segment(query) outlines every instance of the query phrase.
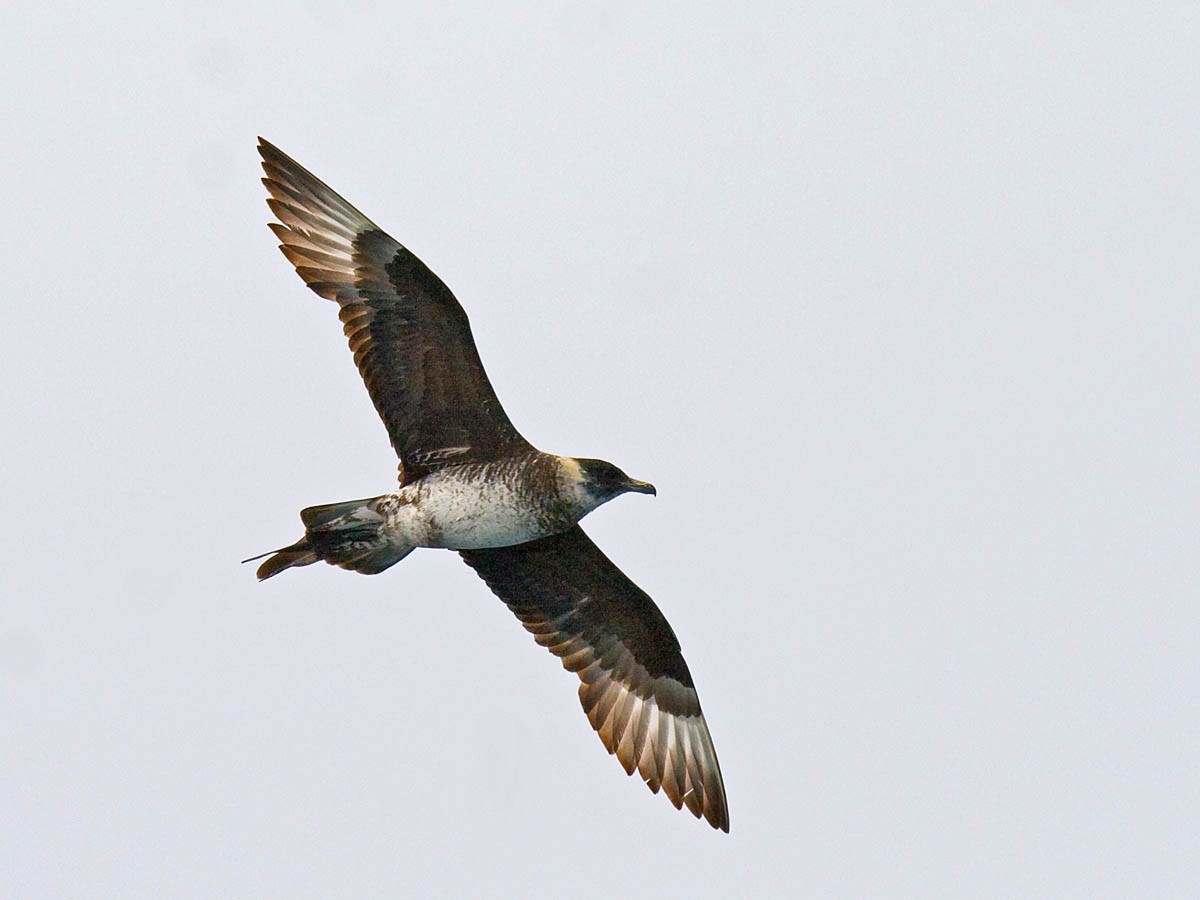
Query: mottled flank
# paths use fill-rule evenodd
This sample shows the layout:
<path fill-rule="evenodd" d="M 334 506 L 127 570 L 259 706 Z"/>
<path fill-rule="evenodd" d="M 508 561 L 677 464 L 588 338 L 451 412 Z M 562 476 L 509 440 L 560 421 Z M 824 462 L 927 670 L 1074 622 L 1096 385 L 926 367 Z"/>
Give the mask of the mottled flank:
<path fill-rule="evenodd" d="M 726 798 L 717 758 L 691 677 L 674 633 L 658 607 L 589 540 L 576 523 L 595 508 L 626 492 L 655 494 L 653 485 L 631 478 L 608 461 L 545 455 L 528 443 L 510 423 L 484 371 L 464 311 L 446 285 L 417 258 L 317 178 L 266 141 L 259 144 L 280 249 L 313 292 L 336 303 L 354 359 L 399 458 L 399 489 L 376 497 L 309 507 L 300 514 L 306 532 L 298 542 L 271 553 L 258 569 L 259 579 L 320 561 L 367 574 L 381 573 L 419 546 L 457 550 L 543 646 L 580 678 L 579 696 L 591 726 L 629 774 L 637 771 L 649 788 L 725 832 L 729 827 Z"/>

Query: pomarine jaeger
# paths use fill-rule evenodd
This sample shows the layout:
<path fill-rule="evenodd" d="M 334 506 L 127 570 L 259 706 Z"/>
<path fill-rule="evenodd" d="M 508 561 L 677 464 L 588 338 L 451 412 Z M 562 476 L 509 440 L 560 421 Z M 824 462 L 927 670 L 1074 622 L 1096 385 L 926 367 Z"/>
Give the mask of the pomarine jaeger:
<path fill-rule="evenodd" d="M 589 512 L 624 492 L 655 493 L 655 488 L 605 461 L 549 455 L 531 446 L 510 423 L 482 367 L 465 312 L 445 284 L 417 258 L 316 177 L 270 143 L 259 138 L 269 205 L 279 222 L 270 223 L 282 251 L 311 290 L 336 303 L 354 359 L 399 458 L 399 490 L 378 497 L 311 507 L 299 513 L 306 532 L 298 542 L 269 554 L 257 571 L 259 579 L 320 561 L 367 574 L 381 573 L 420 546 L 456 550 L 515 614 L 526 629 L 580 679 L 579 695 L 586 715 L 610 754 L 615 754 L 629 775 L 636 770 L 649 788 L 725 832 L 729 829 L 726 797 L 717 758 L 692 679 L 673 630 L 653 600 L 618 569 L 585 534 L 577 522 Z"/>

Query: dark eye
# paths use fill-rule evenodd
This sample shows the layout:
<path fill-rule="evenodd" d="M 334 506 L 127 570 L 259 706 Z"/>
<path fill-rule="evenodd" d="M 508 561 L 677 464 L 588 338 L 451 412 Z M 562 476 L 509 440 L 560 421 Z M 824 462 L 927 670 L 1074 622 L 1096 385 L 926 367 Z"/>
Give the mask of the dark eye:
<path fill-rule="evenodd" d="M 618 468 L 610 463 L 599 460 L 591 460 L 587 468 L 587 476 L 592 483 L 604 486 L 616 485 L 624 482 L 625 476 Z"/>

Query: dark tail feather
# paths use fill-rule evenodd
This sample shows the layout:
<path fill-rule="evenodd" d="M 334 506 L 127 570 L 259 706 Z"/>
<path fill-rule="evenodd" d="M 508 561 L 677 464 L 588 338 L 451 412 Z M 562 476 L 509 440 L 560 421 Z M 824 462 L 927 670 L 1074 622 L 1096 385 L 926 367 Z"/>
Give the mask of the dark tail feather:
<path fill-rule="evenodd" d="M 306 529 L 305 537 L 294 544 L 244 561 L 270 556 L 257 570 L 258 580 L 264 580 L 288 568 L 308 565 L 321 560 L 337 566 L 367 574 L 377 574 L 404 558 L 414 548 L 395 544 L 379 534 L 380 527 L 385 521 L 374 505 L 378 497 L 305 508 L 300 515 Z"/>
<path fill-rule="evenodd" d="M 256 575 L 260 582 L 288 568 L 307 565 L 317 562 L 319 558 L 315 552 L 307 536 L 290 546 L 255 556 L 242 561 L 244 563 L 270 556 L 257 570 Z"/>

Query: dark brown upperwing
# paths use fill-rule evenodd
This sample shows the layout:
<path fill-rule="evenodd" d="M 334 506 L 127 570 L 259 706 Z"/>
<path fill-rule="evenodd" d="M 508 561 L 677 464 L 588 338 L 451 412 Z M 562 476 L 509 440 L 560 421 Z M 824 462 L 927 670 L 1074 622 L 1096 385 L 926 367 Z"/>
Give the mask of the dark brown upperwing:
<path fill-rule="evenodd" d="M 516 546 L 459 552 L 463 558 L 513 611 L 537 642 L 562 659 L 563 666 L 581 678 L 579 694 L 584 710 L 608 751 L 615 754 L 628 774 L 636 769 L 654 793 L 661 787 L 677 809 L 685 804 L 694 815 L 727 832 L 729 828 L 725 791 L 717 759 L 692 680 L 672 628 L 650 597 L 630 581 L 576 525 L 566 532 Z"/>
<path fill-rule="evenodd" d="M 270 226 L 281 242 L 280 248 L 312 291 L 339 304 L 340 316 L 359 371 L 402 463 L 405 482 L 447 463 L 482 461 L 533 449 L 513 427 L 497 398 L 480 361 L 465 312 L 445 284 L 415 256 L 298 163 L 261 138 L 259 148 L 266 176 L 263 181 L 271 196 L 267 203 L 280 221 Z"/>

